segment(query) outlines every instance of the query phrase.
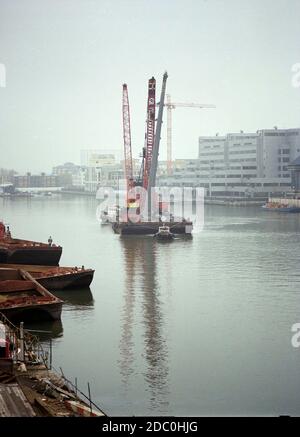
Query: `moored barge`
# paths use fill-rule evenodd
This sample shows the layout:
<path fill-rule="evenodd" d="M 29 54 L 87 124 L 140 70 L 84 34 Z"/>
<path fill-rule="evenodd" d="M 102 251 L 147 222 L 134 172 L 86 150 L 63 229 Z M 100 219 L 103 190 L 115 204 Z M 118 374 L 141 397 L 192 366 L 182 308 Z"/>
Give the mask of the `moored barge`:
<path fill-rule="evenodd" d="M 65 267 L 34 265 L 0 264 L 0 267 L 7 268 L 21 269 L 26 271 L 44 287 L 50 290 L 60 290 L 74 288 L 85 288 L 89 287 L 93 279 L 94 273 L 94 269 L 85 269 L 84 266 L 80 267 Z"/>
<path fill-rule="evenodd" d="M 37 319 L 41 317 L 55 320 L 56 319 L 60 319 L 61 315 L 63 301 L 53 295 L 33 278 L 28 272 L 21 270 L 0 268 L 0 311 L 8 317 L 12 319 L 18 319 L 22 316 L 22 320 L 26 320 L 27 316 L 31 320 Z"/>
<path fill-rule="evenodd" d="M 59 262 L 62 252 L 62 247 L 52 244 L 52 238 L 48 244 L 40 242 L 13 238 L 11 236 L 10 229 L 6 230 L 4 224 L 0 221 L 0 263 L 19 264 L 46 265 L 57 266 Z"/>

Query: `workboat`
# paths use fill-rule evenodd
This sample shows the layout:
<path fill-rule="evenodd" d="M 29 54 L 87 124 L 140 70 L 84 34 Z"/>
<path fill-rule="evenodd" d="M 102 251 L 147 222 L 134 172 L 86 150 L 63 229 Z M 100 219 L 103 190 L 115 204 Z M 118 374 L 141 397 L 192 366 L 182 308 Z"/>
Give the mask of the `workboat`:
<path fill-rule="evenodd" d="M 174 234 L 170 231 L 170 227 L 165 225 L 164 226 L 160 226 L 157 233 L 153 236 L 156 238 L 160 240 L 173 240 L 174 238 Z"/>
<path fill-rule="evenodd" d="M 117 217 L 119 213 L 120 208 L 116 205 L 114 206 L 106 207 L 106 208 L 102 210 L 100 215 L 101 223 L 102 224 L 110 224 L 115 222 Z"/>
<path fill-rule="evenodd" d="M 296 213 L 300 212 L 300 207 L 298 207 L 290 205 L 285 204 L 281 204 L 277 202 L 269 202 L 262 206 L 262 210 L 263 209 L 270 211 L 283 212 L 292 213 Z"/>
<path fill-rule="evenodd" d="M 27 240 L 12 238 L 9 227 L 6 228 L 2 221 L 0 224 L 0 263 L 26 264 L 41 265 L 49 265 L 54 266 L 58 265 L 62 252 L 62 247 L 52 243 L 52 238 L 49 236 L 48 244 L 44 243 Z"/>

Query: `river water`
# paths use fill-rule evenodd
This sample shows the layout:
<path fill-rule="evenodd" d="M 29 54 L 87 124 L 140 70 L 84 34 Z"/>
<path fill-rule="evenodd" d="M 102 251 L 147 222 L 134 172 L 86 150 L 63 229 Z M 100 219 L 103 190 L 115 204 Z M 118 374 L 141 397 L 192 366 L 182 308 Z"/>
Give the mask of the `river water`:
<path fill-rule="evenodd" d="M 87 393 L 86 382 L 90 383 L 93 400 L 109 415 L 276 415 L 282 414 L 300 415 L 300 350 L 291 346 L 291 326 L 300 321 L 300 274 L 299 269 L 300 215 L 264 211 L 257 207 L 241 207 L 205 206 L 205 229 L 191 239 L 177 239 L 168 243 L 159 243 L 148 237 L 133 237 L 121 238 L 113 233 L 110 226 L 100 226 L 96 220 L 96 201 L 92 198 L 64 196 L 40 197 L 28 199 L 0 199 L 0 216 L 10 227 L 14 237 L 46 241 L 51 234 L 54 242 L 63 246 L 61 265 L 75 265 L 96 268 L 94 280 L 89 290 L 78 290 L 56 293 L 65 300 L 61 322 L 35 324 L 35 329 L 51 330 L 54 367 L 59 368 L 73 381 L 76 376 L 80 387 Z"/>

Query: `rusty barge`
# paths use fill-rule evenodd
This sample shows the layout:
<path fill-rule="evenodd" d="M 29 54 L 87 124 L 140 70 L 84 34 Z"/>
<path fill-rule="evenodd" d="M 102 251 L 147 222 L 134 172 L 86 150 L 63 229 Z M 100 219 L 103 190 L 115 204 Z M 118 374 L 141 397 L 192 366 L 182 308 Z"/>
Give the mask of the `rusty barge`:
<path fill-rule="evenodd" d="M 0 221 L 0 263 L 19 264 L 46 265 L 57 266 L 59 262 L 62 252 L 62 247 L 52 244 L 52 239 L 49 238 L 49 244 L 34 241 L 12 238 L 9 228 L 6 229 L 4 224 Z"/>
<path fill-rule="evenodd" d="M 85 269 L 84 266 L 80 267 L 62 267 L 54 266 L 32 265 L 4 264 L 0 264 L 0 267 L 5 268 L 21 269 L 26 271 L 44 287 L 49 290 L 59 290 L 81 288 L 88 288 L 92 282 L 95 270 L 91 269 Z"/>
<path fill-rule="evenodd" d="M 60 319 L 61 315 L 63 301 L 53 295 L 45 288 L 41 285 L 27 272 L 21 269 L 18 270 L 14 269 L 0 268 L 0 311 L 11 319 L 17 319 L 22 318 L 22 320 L 35 320 L 41 317 L 55 320 Z"/>
<path fill-rule="evenodd" d="M 18 239 L 0 239 L 0 263 L 26 264 L 39 265 L 41 264 L 46 265 L 54 266 L 58 265 L 62 252 L 62 247 L 53 245 L 51 246 L 44 243 Z"/>

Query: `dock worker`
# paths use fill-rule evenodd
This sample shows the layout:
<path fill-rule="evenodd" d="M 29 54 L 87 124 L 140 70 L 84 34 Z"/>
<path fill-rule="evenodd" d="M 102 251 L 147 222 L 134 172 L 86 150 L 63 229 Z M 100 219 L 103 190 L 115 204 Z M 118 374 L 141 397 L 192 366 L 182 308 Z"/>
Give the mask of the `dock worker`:
<path fill-rule="evenodd" d="M 48 239 L 48 242 L 49 246 L 52 246 L 52 242 L 53 242 L 51 235 Z"/>

